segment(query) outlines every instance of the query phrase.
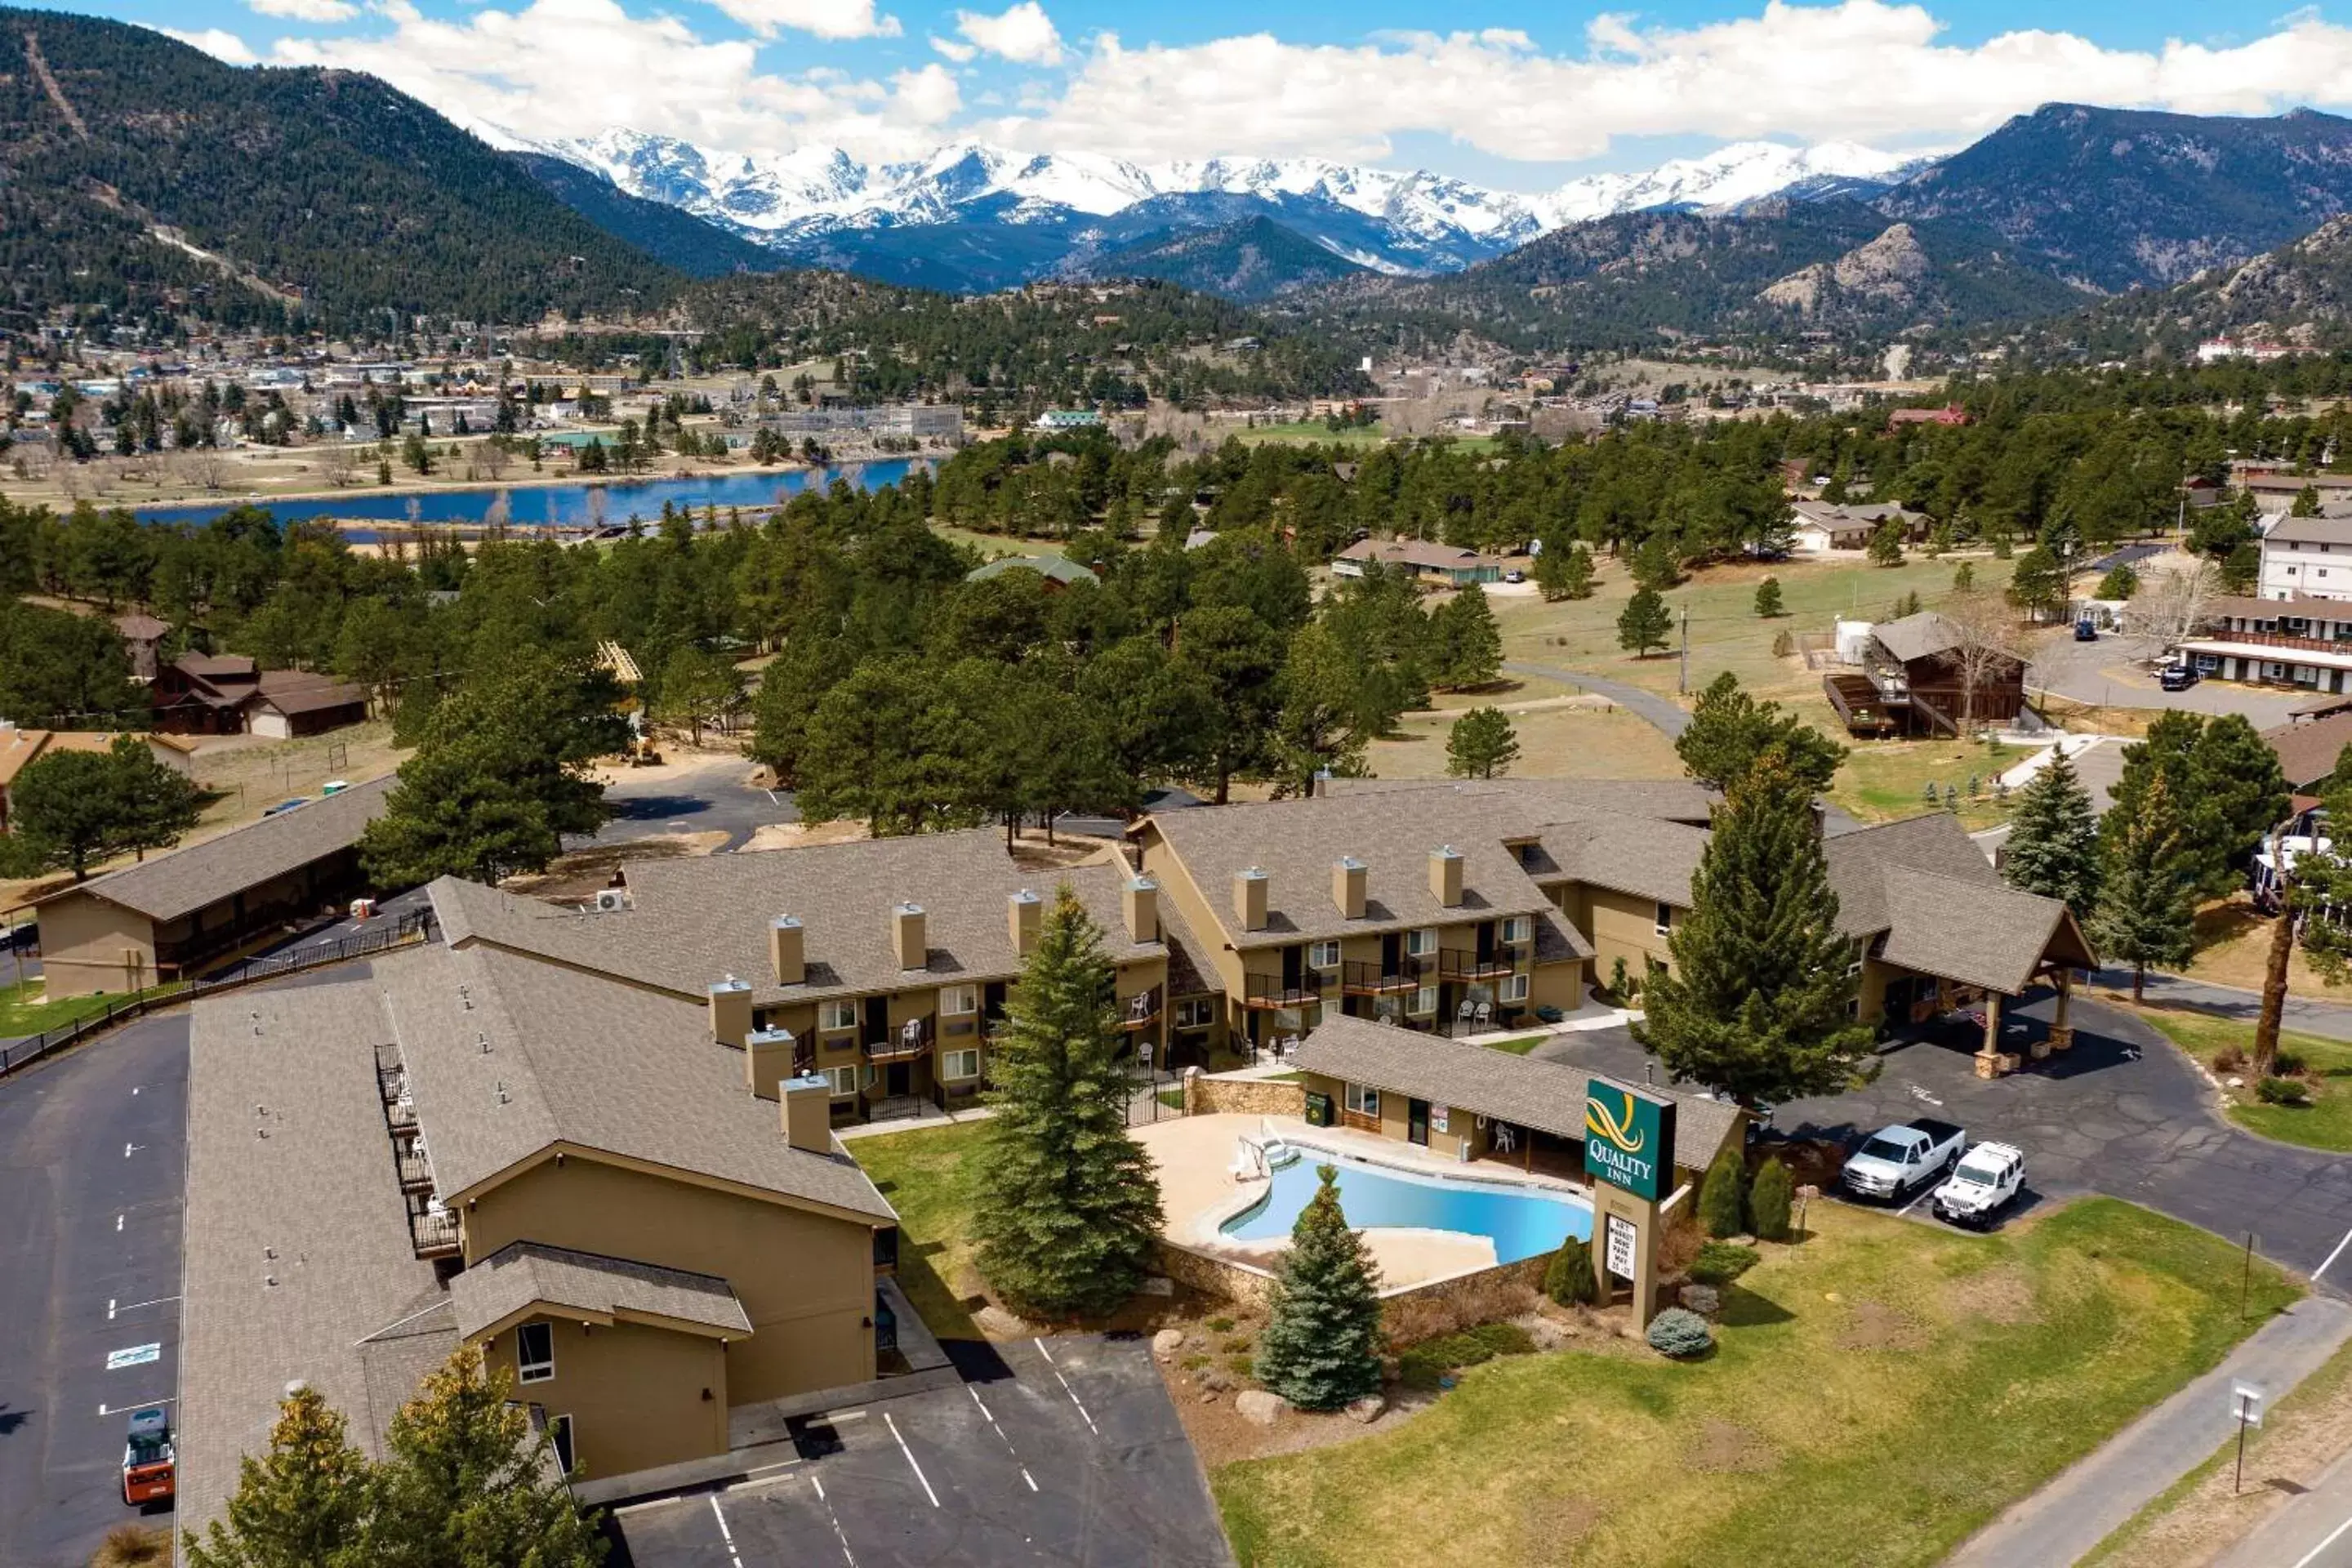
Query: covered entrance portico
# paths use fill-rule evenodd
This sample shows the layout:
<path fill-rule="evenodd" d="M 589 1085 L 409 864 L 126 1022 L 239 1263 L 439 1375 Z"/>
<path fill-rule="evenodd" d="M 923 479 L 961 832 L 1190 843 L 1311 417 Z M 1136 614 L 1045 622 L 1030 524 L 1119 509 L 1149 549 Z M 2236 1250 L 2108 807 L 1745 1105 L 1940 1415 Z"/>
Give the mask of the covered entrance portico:
<path fill-rule="evenodd" d="M 2097 967 L 2097 956 L 2071 911 L 2053 901 L 2014 892 L 1997 901 L 2013 904 L 2011 921 L 1989 924 L 1972 921 L 1944 943 L 1885 939 L 1865 961 L 1856 1016 L 1875 1018 L 1885 1035 L 1924 1033 L 1940 1025 L 1962 1021 L 1974 1049 L 1977 1077 L 1993 1079 L 2073 1045 L 2072 1002 L 2075 973 Z M 2055 995 L 2050 1026 L 2036 1037 L 2007 1017 L 2027 993 L 2046 985 Z"/>

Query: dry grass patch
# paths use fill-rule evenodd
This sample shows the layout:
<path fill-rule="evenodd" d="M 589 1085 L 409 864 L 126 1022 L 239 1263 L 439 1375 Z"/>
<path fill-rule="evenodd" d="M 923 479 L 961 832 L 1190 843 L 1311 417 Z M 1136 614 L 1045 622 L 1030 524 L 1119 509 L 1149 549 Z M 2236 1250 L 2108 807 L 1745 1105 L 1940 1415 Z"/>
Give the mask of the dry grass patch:
<path fill-rule="evenodd" d="M 1647 721 L 1597 698 L 1554 698 L 1513 710 L 1509 702 L 1496 703 L 1508 710 L 1522 752 L 1509 771 L 1513 776 L 1531 778 L 1680 778 L 1684 770 L 1671 742 Z M 1401 719 L 1394 736 L 1373 743 L 1367 753 L 1372 773 L 1387 778 L 1439 778 L 1446 775 L 1446 740 L 1459 709 L 1415 712 Z"/>
<path fill-rule="evenodd" d="M 1922 1348 L 1929 1340 L 1926 1329 L 1915 1319 L 1879 1301 L 1865 1300 L 1853 1303 L 1848 1310 L 1846 1325 L 1835 1342 L 1841 1350 L 1910 1352 Z"/>

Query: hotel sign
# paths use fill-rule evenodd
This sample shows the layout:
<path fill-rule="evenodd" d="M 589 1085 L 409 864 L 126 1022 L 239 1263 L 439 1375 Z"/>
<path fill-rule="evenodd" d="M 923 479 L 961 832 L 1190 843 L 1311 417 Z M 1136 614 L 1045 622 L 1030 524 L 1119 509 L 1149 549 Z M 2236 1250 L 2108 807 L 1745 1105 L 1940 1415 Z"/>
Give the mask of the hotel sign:
<path fill-rule="evenodd" d="M 1672 1101 L 1599 1078 L 1589 1079 L 1585 1121 L 1584 1163 L 1586 1173 L 1652 1203 L 1672 1192 L 1676 1106 Z"/>

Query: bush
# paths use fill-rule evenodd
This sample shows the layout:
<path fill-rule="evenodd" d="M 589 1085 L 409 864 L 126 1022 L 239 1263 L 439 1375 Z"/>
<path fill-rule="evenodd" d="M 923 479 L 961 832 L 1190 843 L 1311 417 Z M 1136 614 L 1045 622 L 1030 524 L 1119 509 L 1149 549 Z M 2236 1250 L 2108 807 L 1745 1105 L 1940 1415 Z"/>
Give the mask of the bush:
<path fill-rule="evenodd" d="M 2308 1090 L 2305 1084 L 2296 1079 L 2276 1077 L 2266 1077 L 2259 1080 L 2256 1089 L 2258 1099 L 2263 1105 L 2301 1106 L 2308 1103 Z"/>
<path fill-rule="evenodd" d="M 2287 1049 L 2280 1048 L 2274 1051 L 2272 1070 L 2273 1076 L 2284 1078 L 2299 1078 L 2306 1072 L 2306 1064 L 2301 1055 Z"/>
<path fill-rule="evenodd" d="M 1749 1193 L 1749 1205 L 1755 1235 L 1769 1240 L 1785 1241 L 1790 1234 L 1794 1180 L 1789 1170 L 1777 1157 L 1768 1158 L 1757 1173 Z"/>
<path fill-rule="evenodd" d="M 1706 1320 L 1695 1313 L 1680 1308 L 1668 1308 L 1653 1319 L 1645 1336 L 1652 1348 L 1667 1356 L 1677 1359 L 1686 1359 L 1702 1354 L 1713 1345 L 1713 1333 Z"/>
<path fill-rule="evenodd" d="M 1730 1283 L 1761 1260 L 1757 1249 L 1726 1242 L 1710 1240 L 1702 1246 L 1697 1257 L 1686 1271 L 1692 1280 L 1701 1284 L 1718 1287 Z"/>
<path fill-rule="evenodd" d="M 1206 1319 L 1204 1325 L 1211 1331 L 1221 1334 L 1232 1332 L 1235 1326 L 1235 1321 L 1233 1317 L 1221 1315 Z"/>
<path fill-rule="evenodd" d="M 2242 1047 L 2235 1046 L 2226 1046 L 2216 1051 L 2212 1059 L 2212 1066 L 2217 1072 L 2228 1073 L 2236 1071 L 2243 1067 L 2247 1058 Z"/>
<path fill-rule="evenodd" d="M 1563 1306 L 1591 1303 L 1598 1300 L 1599 1289 L 1588 1243 L 1570 1235 L 1551 1259 L 1545 1275 L 1544 1291 L 1555 1302 Z"/>
<path fill-rule="evenodd" d="M 1784 628 L 1777 633 L 1771 644 L 1770 652 L 1774 658 L 1789 658 L 1796 651 L 1793 635 Z"/>
<path fill-rule="evenodd" d="M 1514 1323 L 1502 1322 L 1481 1325 L 1417 1345 L 1402 1352 L 1398 1358 L 1400 1380 L 1410 1387 L 1425 1389 L 1436 1387 L 1443 1373 L 1479 1364 L 1501 1355 L 1530 1353 L 1536 1346 L 1528 1332 Z"/>
<path fill-rule="evenodd" d="M 1720 1152 L 1707 1172 L 1700 1193 L 1699 1217 L 1707 1235 L 1717 1238 L 1726 1238 L 1745 1232 L 1745 1169 L 1740 1152 L 1727 1148 Z"/>
<path fill-rule="evenodd" d="M 142 1568 L 148 1564 L 162 1565 L 171 1561 L 172 1539 L 169 1531 L 122 1523 L 109 1530 L 97 1554 L 91 1560 L 92 1568 Z"/>

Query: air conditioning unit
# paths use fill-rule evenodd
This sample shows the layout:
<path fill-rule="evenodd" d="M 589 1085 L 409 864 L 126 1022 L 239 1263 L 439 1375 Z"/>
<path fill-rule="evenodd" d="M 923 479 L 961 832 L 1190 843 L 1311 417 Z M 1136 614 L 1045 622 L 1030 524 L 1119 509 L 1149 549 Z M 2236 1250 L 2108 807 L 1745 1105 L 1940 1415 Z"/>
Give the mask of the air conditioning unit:
<path fill-rule="evenodd" d="M 623 889 L 607 888 L 597 891 L 595 895 L 594 907 L 598 912 L 614 912 L 623 910 L 627 907 L 625 895 Z"/>

